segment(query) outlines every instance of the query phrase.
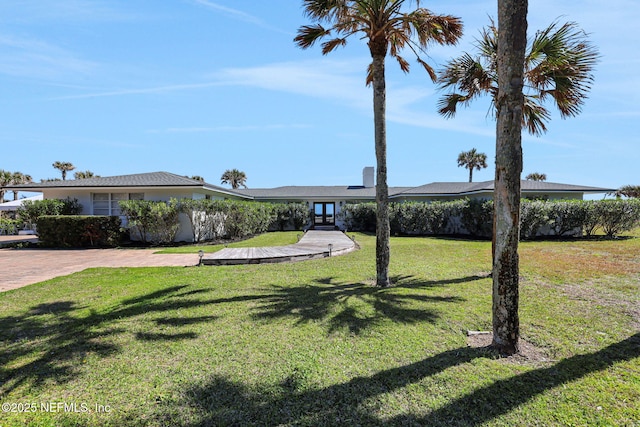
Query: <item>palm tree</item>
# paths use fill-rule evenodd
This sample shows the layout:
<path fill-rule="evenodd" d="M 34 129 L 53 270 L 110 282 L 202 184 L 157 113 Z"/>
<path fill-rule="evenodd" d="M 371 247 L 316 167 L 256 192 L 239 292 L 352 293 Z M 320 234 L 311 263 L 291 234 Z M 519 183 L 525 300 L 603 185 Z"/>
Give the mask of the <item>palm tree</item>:
<path fill-rule="evenodd" d="M 222 174 L 221 179 L 221 184 L 227 184 L 231 185 L 232 189 L 237 189 L 241 186 L 247 189 L 246 182 L 247 178 L 245 173 L 236 169 L 230 169 L 232 170 L 227 170 Z"/>
<path fill-rule="evenodd" d="M 469 169 L 469 182 L 472 182 L 472 174 L 474 169 L 479 170 L 483 168 L 487 168 L 487 162 L 486 164 L 487 156 L 485 153 L 479 153 L 474 147 L 472 150 L 460 153 L 457 160 L 459 167 L 464 167 Z"/>
<path fill-rule="evenodd" d="M 522 128 L 525 99 L 523 88 L 525 80 L 525 61 L 528 0 L 498 0 L 498 16 L 497 55 L 496 66 L 498 82 L 496 98 L 496 165 L 494 187 L 493 264 L 492 275 L 493 282 L 492 297 L 492 325 L 493 333 L 492 346 L 502 353 L 511 355 L 519 352 L 519 261 L 518 248 L 519 238 L 521 174 L 522 170 Z"/>
<path fill-rule="evenodd" d="M 12 185 L 16 185 L 32 183 L 32 178 L 30 175 L 24 174 L 20 172 L 14 172 L 12 175 L 11 183 Z M 18 200 L 18 196 L 19 190 L 12 190 L 14 194 L 14 201 Z"/>
<path fill-rule="evenodd" d="M 524 67 L 524 111 L 522 125 L 533 135 L 540 135 L 547 131 L 546 124 L 552 116 L 544 105 L 546 101 L 552 100 L 559 110 L 562 118 L 578 115 L 593 81 L 593 70 L 599 58 L 598 50 L 590 44 L 585 33 L 573 21 L 560 26 L 555 22 L 542 31 L 538 31 L 528 47 Z M 498 78 L 497 73 L 497 42 L 498 30 L 492 21 L 488 28 L 482 30 L 480 39 L 476 41 L 477 55 L 473 56 L 468 53 L 450 61 L 444 70 L 439 73 L 439 88 L 452 90 L 439 100 L 439 113 L 446 117 L 453 117 L 456 113 L 458 105 L 468 106 L 477 97 L 488 94 L 492 97 L 492 113 L 497 113 Z"/>
<path fill-rule="evenodd" d="M 62 175 L 62 181 L 66 180 L 66 174 L 67 172 L 75 169 L 75 167 L 72 163 L 68 162 L 65 162 L 55 161 L 52 166 L 56 169 L 60 170 Z"/>
<path fill-rule="evenodd" d="M 498 0 L 498 28 L 492 24 L 481 33 L 482 37 L 476 42 L 479 54 L 475 57 L 467 53 L 449 62 L 445 70 L 439 76 L 440 88 L 453 90 L 439 101 L 439 112 L 446 117 L 455 116 L 457 105 L 467 105 L 474 99 L 485 94 L 491 95 L 492 111 L 497 119 L 496 152 L 496 171 L 494 189 L 493 270 L 493 346 L 505 354 L 512 354 L 518 351 L 519 328 L 518 312 L 519 272 L 518 249 L 520 202 L 520 180 L 522 169 L 521 129 L 525 127 L 530 134 L 539 135 L 547 131 L 545 125 L 550 119 L 550 114 L 543 104 L 550 99 L 554 102 L 563 118 L 578 114 L 593 80 L 592 72 L 599 57 L 598 53 L 575 23 L 567 23 L 559 27 L 557 22 L 537 33 L 528 49 L 526 36 L 528 0 Z"/>
<path fill-rule="evenodd" d="M 640 185 L 627 185 L 620 188 L 616 191 L 613 194 L 617 197 L 622 197 L 622 196 L 630 198 L 640 198 Z"/>
<path fill-rule="evenodd" d="M 99 177 L 99 176 L 94 174 L 92 171 L 88 170 L 86 171 L 79 171 L 74 173 L 74 179 L 78 180 L 81 179 L 86 179 L 90 178 Z"/>
<path fill-rule="evenodd" d="M 537 181 L 546 181 L 547 177 L 546 174 L 542 173 L 532 172 L 534 173 L 529 173 L 525 178 L 526 180 Z"/>
<path fill-rule="evenodd" d="M 11 172 L 0 169 L 0 203 L 4 202 L 4 197 L 6 190 L 3 188 L 8 185 L 11 185 L 13 181 L 13 175 Z"/>
<path fill-rule="evenodd" d="M 390 237 L 386 153 L 386 103 L 385 60 L 387 53 L 397 60 L 401 69 L 406 73 L 410 70 L 410 65 L 400 54 L 403 48 L 408 47 L 415 55 L 418 62 L 422 65 L 433 81 L 437 78 L 435 71 L 418 55 L 432 43 L 451 45 L 456 44 L 462 33 L 462 24 L 459 18 L 446 15 L 436 15 L 426 9 L 420 7 L 420 1 L 416 0 L 416 9 L 410 12 L 403 12 L 404 0 L 303 0 L 307 16 L 318 23 L 314 25 L 301 26 L 294 40 L 299 47 L 306 49 L 325 37 L 330 38 L 322 44 L 322 54 L 327 54 L 340 46 L 345 46 L 350 36 L 357 35 L 366 41 L 372 58 L 365 82 L 373 87 L 374 133 L 377 168 L 376 185 L 376 201 L 377 205 L 376 222 L 376 285 L 385 287 L 390 285 L 388 270 L 390 254 L 389 243 Z M 322 27 L 322 23 L 329 24 L 329 28 Z"/>

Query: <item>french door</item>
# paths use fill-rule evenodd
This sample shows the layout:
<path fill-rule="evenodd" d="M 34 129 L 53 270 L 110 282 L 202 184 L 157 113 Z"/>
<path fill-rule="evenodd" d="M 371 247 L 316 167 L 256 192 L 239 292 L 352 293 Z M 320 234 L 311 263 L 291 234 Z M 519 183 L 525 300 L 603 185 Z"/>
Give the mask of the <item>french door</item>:
<path fill-rule="evenodd" d="M 314 202 L 314 225 L 335 225 L 335 203 L 331 202 Z"/>

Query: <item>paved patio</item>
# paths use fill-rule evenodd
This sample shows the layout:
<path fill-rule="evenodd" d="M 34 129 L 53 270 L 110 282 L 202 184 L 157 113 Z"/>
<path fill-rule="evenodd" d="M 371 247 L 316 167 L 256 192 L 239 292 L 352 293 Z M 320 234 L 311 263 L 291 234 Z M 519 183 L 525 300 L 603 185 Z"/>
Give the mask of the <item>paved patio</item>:
<path fill-rule="evenodd" d="M 24 286 L 81 271 L 88 268 L 99 267 L 141 267 L 164 266 L 196 266 L 200 260 L 197 254 L 154 254 L 158 249 L 85 249 L 69 250 L 47 249 L 13 249 L 5 248 L 0 250 L 0 292 L 18 288 Z"/>
<path fill-rule="evenodd" d="M 71 250 L 27 248 L 22 249 L 2 248 L 0 252 L 0 292 L 9 290 L 95 267 L 113 267 L 196 266 L 199 262 L 198 253 L 188 254 L 156 254 L 157 249 L 75 249 Z M 279 247 L 257 248 L 227 248 L 211 254 L 206 254 L 202 262 L 213 265 L 281 262 L 294 261 L 339 255 L 355 250 L 358 246 L 344 233 L 337 231 L 308 231 L 297 244 Z M 6 243 L 17 236 L 0 236 L 0 243 Z M 33 238 L 33 236 L 18 236 L 22 241 Z M 332 245 L 330 255 L 328 245 Z"/>

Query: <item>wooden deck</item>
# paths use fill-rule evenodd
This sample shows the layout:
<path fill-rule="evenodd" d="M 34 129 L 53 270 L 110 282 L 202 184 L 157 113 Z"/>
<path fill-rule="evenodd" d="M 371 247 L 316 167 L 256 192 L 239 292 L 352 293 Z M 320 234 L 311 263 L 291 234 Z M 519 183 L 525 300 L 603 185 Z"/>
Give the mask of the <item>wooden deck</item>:
<path fill-rule="evenodd" d="M 355 250 L 357 246 L 355 242 L 342 232 L 338 231 L 329 231 L 309 230 L 303 236 L 298 243 L 291 245 L 276 247 L 244 248 L 226 248 L 211 254 L 205 254 L 202 260 L 203 265 L 228 265 L 291 262 L 341 255 Z M 330 252 L 328 244 L 333 245 Z"/>

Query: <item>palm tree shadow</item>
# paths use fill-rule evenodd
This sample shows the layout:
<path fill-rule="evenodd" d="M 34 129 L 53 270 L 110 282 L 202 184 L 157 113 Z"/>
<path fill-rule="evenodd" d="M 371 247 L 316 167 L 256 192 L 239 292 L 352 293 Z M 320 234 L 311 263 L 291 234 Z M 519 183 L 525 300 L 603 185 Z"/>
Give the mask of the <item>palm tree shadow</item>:
<path fill-rule="evenodd" d="M 52 378 L 61 383 L 70 380 L 78 374 L 78 361 L 89 355 L 108 356 L 121 351 L 120 346 L 110 337 L 130 332 L 129 328 L 119 326 L 124 321 L 149 313 L 165 313 L 169 311 L 227 302 L 225 299 L 207 300 L 196 298 L 203 290 L 187 291 L 187 284 L 164 288 L 154 292 L 121 301 L 117 306 L 99 310 L 91 310 L 87 313 L 86 307 L 77 305 L 75 301 L 67 300 L 39 304 L 28 309 L 21 315 L 0 317 L 0 394 L 6 394 L 28 380 L 37 386 Z M 150 331 L 136 333 L 135 339 L 150 341 L 170 341 L 198 338 L 193 331 L 159 331 L 158 327 L 183 328 L 195 324 L 215 320 L 217 316 L 183 317 L 163 317 L 151 320 Z M 29 358 L 27 364 L 15 363 L 22 358 Z"/>
<path fill-rule="evenodd" d="M 478 426 L 507 413 L 548 390 L 577 380 L 591 373 L 602 371 L 617 363 L 640 357 L 640 333 L 593 353 L 574 356 L 563 360 L 552 366 L 533 370 L 501 380 L 467 394 L 424 416 L 405 414 L 383 419 L 375 415 L 367 403 L 372 398 L 395 391 L 437 374 L 451 367 L 468 363 L 478 358 L 491 357 L 493 353 L 481 348 L 459 348 L 443 352 L 412 364 L 379 372 L 369 377 L 357 377 L 347 382 L 319 389 L 305 388 L 298 372 L 294 371 L 280 383 L 278 390 L 274 391 L 273 386 L 250 387 L 215 376 L 204 386 L 193 387 L 185 392 L 184 405 L 195 409 L 195 421 L 188 426 L 235 425 L 315 425 L 320 424 L 329 426 L 358 425 L 382 426 L 437 425 Z"/>
<path fill-rule="evenodd" d="M 259 319 L 294 318 L 297 324 L 327 320 L 329 333 L 346 328 L 352 333 L 357 334 L 386 320 L 407 324 L 422 322 L 435 322 L 439 316 L 437 310 L 426 308 L 421 303 L 455 303 L 464 301 L 463 297 L 427 295 L 423 292 L 411 293 L 407 289 L 426 288 L 464 281 L 475 280 L 475 275 L 473 279 L 468 278 L 434 282 L 412 281 L 410 277 L 394 278 L 392 281 L 402 283 L 390 288 L 379 288 L 363 283 L 338 283 L 331 277 L 316 279 L 314 283 L 301 286 L 288 286 L 272 285 L 270 293 L 262 296 L 264 303 L 257 308 L 254 317 Z"/>

